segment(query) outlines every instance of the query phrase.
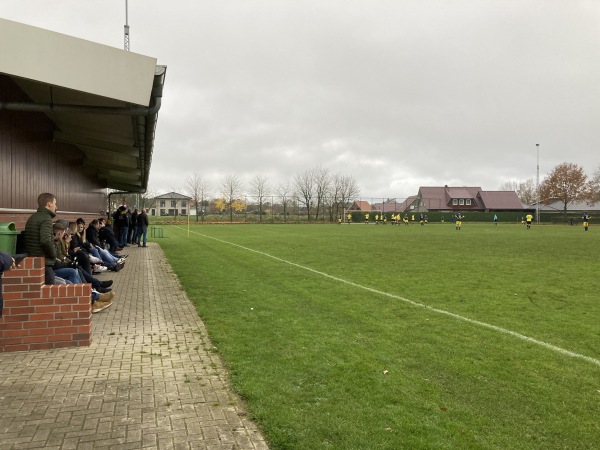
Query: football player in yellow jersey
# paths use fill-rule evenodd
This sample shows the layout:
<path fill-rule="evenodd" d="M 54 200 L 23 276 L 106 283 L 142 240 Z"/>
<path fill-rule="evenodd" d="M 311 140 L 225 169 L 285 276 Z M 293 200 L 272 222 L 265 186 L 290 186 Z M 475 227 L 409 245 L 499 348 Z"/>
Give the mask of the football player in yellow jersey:
<path fill-rule="evenodd" d="M 586 231 L 588 231 L 589 225 L 589 215 L 586 213 L 588 212 L 584 212 L 582 217 L 584 229 Z"/>
<path fill-rule="evenodd" d="M 369 213 L 366 213 L 364 217 L 365 219 L 365 224 L 369 224 Z"/>
<path fill-rule="evenodd" d="M 526 221 L 527 229 L 530 229 L 533 219 L 533 215 L 531 214 L 527 214 L 526 217 Z"/>
<path fill-rule="evenodd" d="M 461 230 L 461 228 L 463 216 L 459 211 L 455 216 L 455 222 L 456 230 Z"/>

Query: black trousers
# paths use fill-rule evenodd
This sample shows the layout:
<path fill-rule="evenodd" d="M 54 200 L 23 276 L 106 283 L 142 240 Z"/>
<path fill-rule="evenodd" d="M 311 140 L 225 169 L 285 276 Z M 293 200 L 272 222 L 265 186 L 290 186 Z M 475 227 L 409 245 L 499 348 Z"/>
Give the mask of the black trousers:
<path fill-rule="evenodd" d="M 55 283 L 55 274 L 53 270 L 52 266 L 45 265 L 45 284 L 48 285 L 54 285 Z"/>

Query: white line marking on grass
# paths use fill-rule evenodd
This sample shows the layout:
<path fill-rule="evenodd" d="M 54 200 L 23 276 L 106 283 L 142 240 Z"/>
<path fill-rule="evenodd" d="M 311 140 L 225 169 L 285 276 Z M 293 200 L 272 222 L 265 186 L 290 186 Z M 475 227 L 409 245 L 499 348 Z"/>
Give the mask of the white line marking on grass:
<path fill-rule="evenodd" d="M 389 297 L 409 304 L 413 306 L 425 309 L 436 313 L 441 314 L 469 323 L 515 337 L 521 340 L 529 342 L 556 352 L 563 355 L 584 360 L 600 367 L 600 360 L 595 358 L 574 352 L 554 345 L 501 327 L 476 320 L 448 311 L 410 300 L 401 296 L 382 291 L 352 282 L 284 259 L 253 249 L 217 238 L 192 231 L 192 233 L 196 234 L 202 237 L 226 244 L 267 257 L 280 262 L 302 269 L 332 280 L 358 288 L 380 295 Z M 180 227 L 175 227 L 181 229 Z"/>

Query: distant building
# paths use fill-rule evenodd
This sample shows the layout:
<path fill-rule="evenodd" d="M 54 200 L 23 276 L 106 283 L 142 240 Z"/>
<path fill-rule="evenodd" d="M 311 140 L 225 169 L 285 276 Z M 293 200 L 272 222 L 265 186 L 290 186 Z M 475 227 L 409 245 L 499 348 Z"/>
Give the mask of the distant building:
<path fill-rule="evenodd" d="M 412 210 L 420 212 L 435 211 L 445 212 L 462 211 L 492 212 L 513 211 L 520 211 L 525 210 L 515 191 L 485 191 L 478 187 L 454 187 L 444 186 L 442 187 L 421 187 L 412 205 Z"/>
<path fill-rule="evenodd" d="M 400 202 L 396 199 L 388 199 L 387 201 L 380 203 L 376 203 L 372 205 L 373 210 L 387 212 L 401 212 L 410 211 L 414 209 L 414 204 L 417 197 L 415 196 L 409 196 L 404 200 Z"/>
<path fill-rule="evenodd" d="M 192 198 L 175 192 L 172 192 L 155 197 L 154 207 L 150 209 L 150 216 L 187 216 L 189 213 L 189 209 Z"/>
<path fill-rule="evenodd" d="M 347 209 L 350 211 L 371 211 L 372 209 L 371 205 L 366 201 L 356 201 Z"/>
<path fill-rule="evenodd" d="M 597 214 L 600 213 L 600 203 L 594 203 L 586 201 L 580 202 L 572 202 L 567 205 L 567 214 L 572 214 L 579 215 L 585 212 Z M 564 203 L 560 200 L 555 200 L 549 203 L 540 205 L 540 212 L 545 213 L 564 213 Z M 531 205 L 525 207 L 531 210 L 536 210 L 536 204 L 534 203 Z"/>

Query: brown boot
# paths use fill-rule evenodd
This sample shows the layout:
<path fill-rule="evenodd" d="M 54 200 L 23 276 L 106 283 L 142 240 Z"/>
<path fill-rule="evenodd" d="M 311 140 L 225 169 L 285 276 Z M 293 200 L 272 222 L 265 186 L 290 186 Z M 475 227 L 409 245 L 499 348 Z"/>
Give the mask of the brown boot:
<path fill-rule="evenodd" d="M 92 312 L 93 314 L 98 313 L 106 309 L 112 305 L 112 301 L 104 301 L 96 300 L 92 305 Z"/>
<path fill-rule="evenodd" d="M 115 296 L 115 293 L 111 291 L 111 292 L 99 294 L 99 299 L 96 301 L 107 302 L 112 302 Z"/>

